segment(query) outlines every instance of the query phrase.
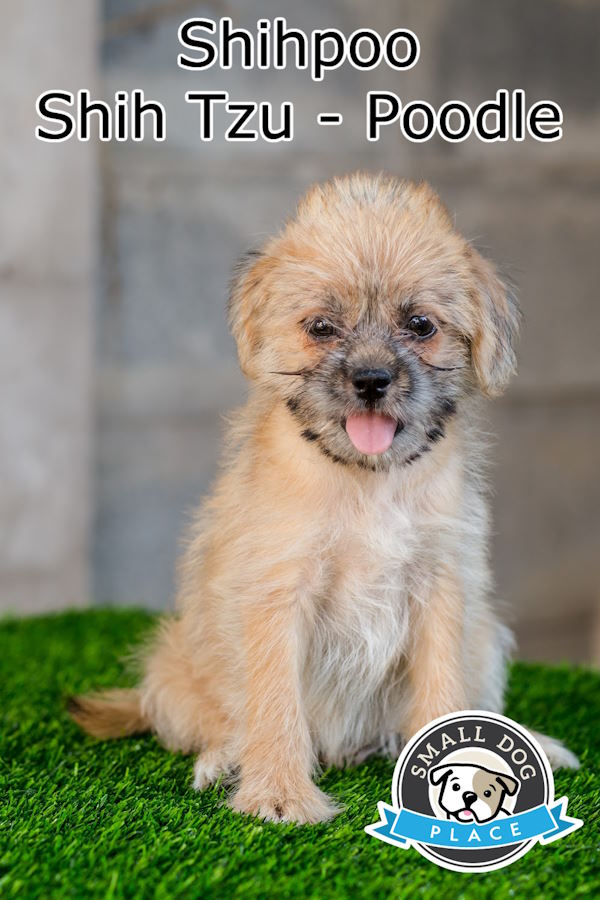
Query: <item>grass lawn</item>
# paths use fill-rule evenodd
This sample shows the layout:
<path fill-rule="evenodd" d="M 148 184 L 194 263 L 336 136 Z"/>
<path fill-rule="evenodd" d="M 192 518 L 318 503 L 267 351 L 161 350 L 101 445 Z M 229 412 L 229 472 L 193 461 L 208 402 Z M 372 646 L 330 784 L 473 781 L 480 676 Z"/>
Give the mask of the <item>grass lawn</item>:
<path fill-rule="evenodd" d="M 152 617 L 137 611 L 95 611 L 0 623 L 0 896 L 45 897 L 340 897 L 507 898 L 600 896 L 600 674 L 565 667 L 555 668 L 518 664 L 512 670 L 507 714 L 519 721 L 566 740 L 583 761 L 581 771 L 557 773 L 556 794 L 569 796 L 568 812 L 585 820 L 584 828 L 547 847 L 537 846 L 508 869 L 485 874 L 452 873 L 438 868 L 412 850 L 403 851 L 366 836 L 362 827 L 377 819 L 376 801 L 389 801 L 393 765 L 378 759 L 351 771 L 328 770 L 320 785 L 345 805 L 345 811 L 329 824 L 303 827 L 267 825 L 229 812 L 221 785 L 200 795 L 190 790 L 191 759 L 166 753 L 151 736 L 101 744 L 81 734 L 64 712 L 64 698 L 70 693 L 127 682 L 120 659 L 132 641 L 152 626 Z"/>

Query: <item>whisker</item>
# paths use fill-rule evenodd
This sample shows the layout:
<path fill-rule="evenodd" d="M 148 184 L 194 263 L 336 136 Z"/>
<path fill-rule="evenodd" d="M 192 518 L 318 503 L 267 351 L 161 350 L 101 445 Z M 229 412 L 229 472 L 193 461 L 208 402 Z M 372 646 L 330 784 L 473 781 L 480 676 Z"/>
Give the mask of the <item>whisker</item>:
<path fill-rule="evenodd" d="M 268 374 L 273 374 L 287 376 L 299 376 L 304 377 L 309 373 L 305 370 L 300 370 L 296 371 L 272 371 Z"/>
<path fill-rule="evenodd" d="M 452 371 L 461 370 L 467 368 L 467 365 L 448 367 L 443 367 L 427 362 L 421 358 L 418 360 L 423 364 L 437 371 L 447 372 Z"/>

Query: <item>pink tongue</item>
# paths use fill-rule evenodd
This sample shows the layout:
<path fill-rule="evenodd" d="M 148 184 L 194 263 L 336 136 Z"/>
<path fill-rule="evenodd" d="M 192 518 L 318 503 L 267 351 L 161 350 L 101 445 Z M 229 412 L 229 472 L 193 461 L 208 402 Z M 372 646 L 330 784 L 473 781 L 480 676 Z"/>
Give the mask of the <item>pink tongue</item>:
<path fill-rule="evenodd" d="M 397 426 L 397 421 L 387 416 L 376 413 L 351 414 L 346 421 L 346 431 L 354 447 L 363 454 L 376 455 L 384 453 L 392 445 Z"/>

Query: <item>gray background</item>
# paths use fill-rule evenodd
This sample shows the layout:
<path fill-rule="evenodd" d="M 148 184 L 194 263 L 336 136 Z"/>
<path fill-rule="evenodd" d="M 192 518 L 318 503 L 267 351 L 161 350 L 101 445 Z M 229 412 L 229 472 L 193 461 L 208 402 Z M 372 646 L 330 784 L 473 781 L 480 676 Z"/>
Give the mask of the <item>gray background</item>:
<path fill-rule="evenodd" d="M 0 42 L 0 385 L 0 609 L 25 613 L 93 603 L 167 608 L 172 603 L 174 562 L 185 519 L 214 476 L 223 412 L 242 400 L 245 392 L 223 316 L 227 282 L 234 258 L 280 224 L 310 182 L 359 168 L 430 180 L 454 212 L 460 229 L 493 257 L 516 282 L 525 315 L 518 377 L 505 397 L 489 406 L 489 428 L 495 435 L 493 558 L 499 595 L 507 601 L 518 633 L 520 655 L 530 658 L 600 661 L 600 371 L 599 236 L 600 216 L 600 4 L 594 0 L 443 0 L 365 3 L 352 0 L 196 3 L 185 0 L 23 1 L 4 10 Z M 252 30 L 258 17 L 287 16 L 289 25 L 305 28 L 413 28 L 421 41 L 421 59 L 408 74 L 385 67 L 364 74 L 346 65 L 315 86 L 306 72 L 184 71 L 177 69 L 177 25 L 190 15 L 224 16 Z M 403 99 L 464 100 L 474 107 L 501 88 L 525 88 L 528 100 L 554 99 L 564 107 L 565 137 L 557 143 L 445 143 L 409 144 L 393 126 L 376 145 L 364 138 L 364 97 L 369 89 L 395 90 Z M 117 89 L 141 88 L 168 108 L 168 138 L 164 144 L 43 144 L 34 140 L 35 98 L 45 89 L 80 89 L 111 100 Z M 196 110 L 183 102 L 186 89 L 228 89 L 234 98 L 295 102 L 297 136 L 292 144 L 229 144 L 218 137 L 225 117 L 217 117 L 217 140 L 207 145 L 198 140 Z M 318 111 L 343 112 L 342 128 L 317 127 Z"/>

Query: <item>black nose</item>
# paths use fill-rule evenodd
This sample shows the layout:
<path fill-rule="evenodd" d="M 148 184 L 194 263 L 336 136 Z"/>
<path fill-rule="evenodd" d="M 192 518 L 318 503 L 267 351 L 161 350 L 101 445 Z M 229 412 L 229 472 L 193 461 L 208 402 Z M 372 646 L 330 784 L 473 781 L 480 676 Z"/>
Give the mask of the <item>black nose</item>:
<path fill-rule="evenodd" d="M 353 373 L 352 380 L 356 393 L 359 398 L 368 402 L 373 402 L 383 398 L 392 380 L 391 373 L 386 369 L 380 368 L 378 369 L 363 369 L 357 370 Z"/>
<path fill-rule="evenodd" d="M 477 799 L 477 793 L 465 791 L 462 796 L 466 807 L 470 807 Z"/>

